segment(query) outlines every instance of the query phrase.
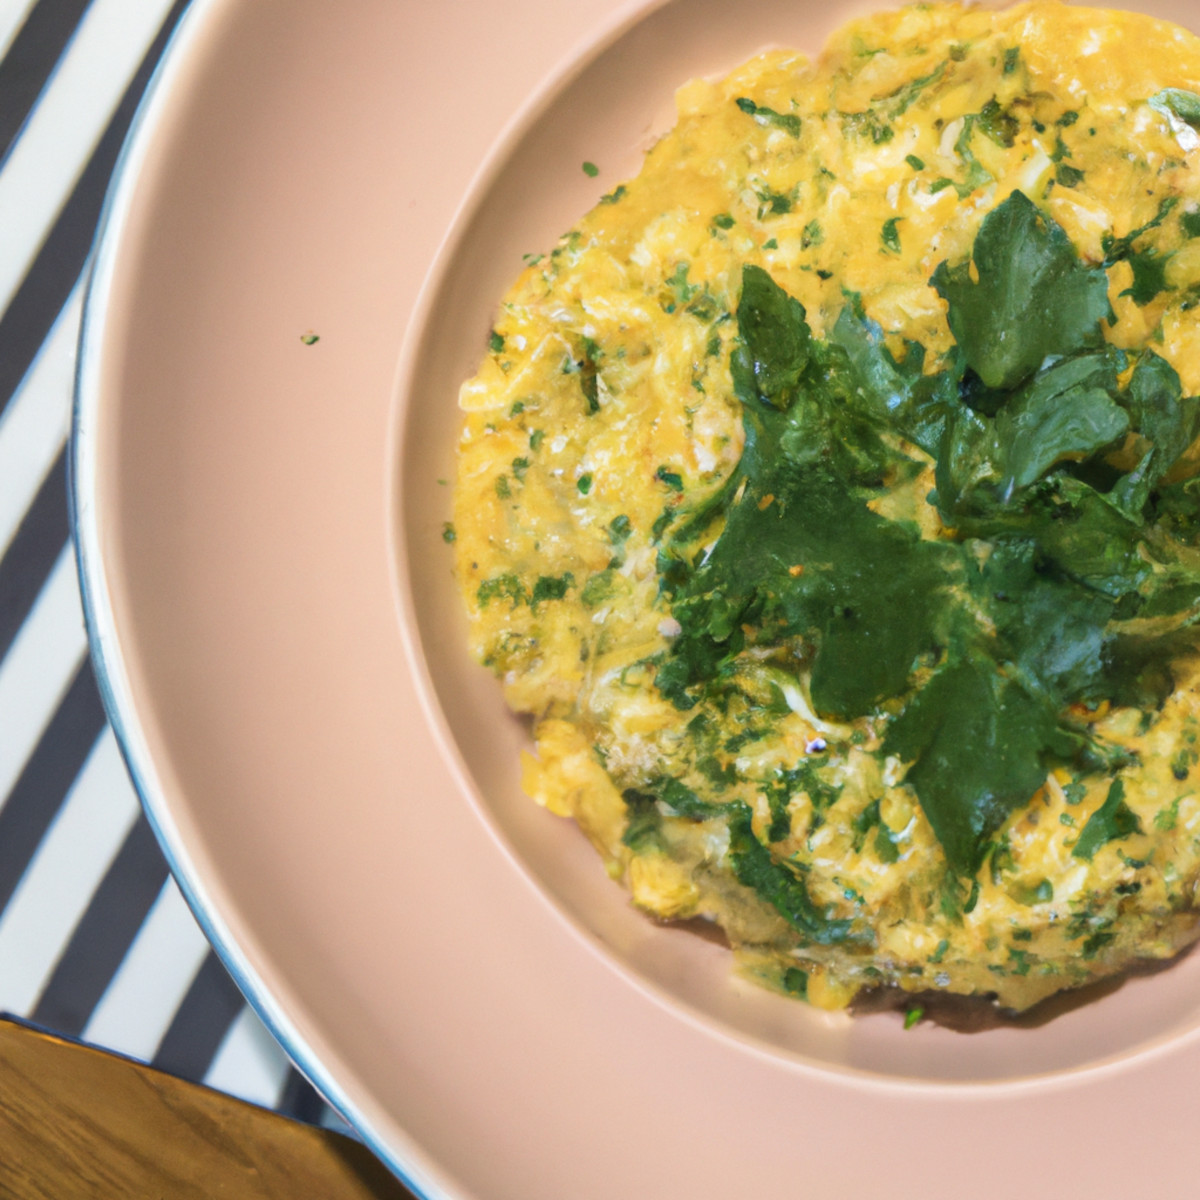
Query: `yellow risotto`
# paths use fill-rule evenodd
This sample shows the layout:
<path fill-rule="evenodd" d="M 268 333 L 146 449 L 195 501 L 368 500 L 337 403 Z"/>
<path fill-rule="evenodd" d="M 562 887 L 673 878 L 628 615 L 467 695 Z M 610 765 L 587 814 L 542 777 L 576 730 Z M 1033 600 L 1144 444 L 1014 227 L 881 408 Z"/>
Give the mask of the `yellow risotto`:
<path fill-rule="evenodd" d="M 844 1007 L 866 988 L 982 995 L 1013 1011 L 1141 960 L 1169 958 L 1195 937 L 1200 815 L 1196 622 L 1200 612 L 1200 483 L 1192 471 L 1200 405 L 1200 40 L 1175 26 L 1134 15 L 1035 1 L 1002 11 L 924 4 L 849 23 L 814 61 L 782 50 L 679 89 L 677 126 L 545 256 L 533 260 L 501 303 L 479 372 L 464 384 L 452 540 L 474 654 L 501 678 L 510 706 L 532 718 L 536 749 L 524 761 L 525 790 L 551 812 L 575 819 L 638 907 L 657 918 L 716 921 L 745 973 L 821 1007 Z"/>

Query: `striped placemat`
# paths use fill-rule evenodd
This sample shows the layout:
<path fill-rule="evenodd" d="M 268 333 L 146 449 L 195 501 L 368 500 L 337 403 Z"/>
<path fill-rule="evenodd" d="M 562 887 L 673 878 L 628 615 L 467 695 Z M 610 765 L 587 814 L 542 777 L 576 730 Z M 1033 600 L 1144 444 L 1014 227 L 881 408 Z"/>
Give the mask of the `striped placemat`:
<path fill-rule="evenodd" d="M 68 525 L 66 451 L 82 288 L 105 190 L 141 95 L 188 0 L 0 0 L 0 799 L 0 1010 L 310 1121 L 337 1122 L 245 1003 L 188 911 L 140 809 L 100 702 L 88 655 Z"/>

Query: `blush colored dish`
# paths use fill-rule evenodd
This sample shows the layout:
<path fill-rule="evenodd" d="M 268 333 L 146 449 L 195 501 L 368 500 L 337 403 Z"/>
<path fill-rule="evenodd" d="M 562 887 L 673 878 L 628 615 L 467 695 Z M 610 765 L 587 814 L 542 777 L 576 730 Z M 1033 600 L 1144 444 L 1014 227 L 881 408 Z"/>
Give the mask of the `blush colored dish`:
<path fill-rule="evenodd" d="M 676 84 L 725 69 L 769 43 L 816 50 L 832 28 L 873 5 L 694 0 L 621 6 L 605 0 L 457 6 L 201 0 L 184 20 L 127 148 L 98 251 L 83 339 L 73 456 L 75 521 L 90 634 L 106 701 L 136 783 L 185 893 L 237 981 L 292 1055 L 381 1157 L 421 1195 L 439 1200 L 597 1200 L 639 1191 L 684 1200 L 822 1189 L 836 1195 L 1009 1197 L 1019 1179 L 1030 1194 L 1116 1196 L 1150 1184 L 1182 1194 L 1193 1175 L 1185 1115 L 1200 1090 L 1200 957 L 1077 1002 L 1049 1023 L 974 1032 L 812 1011 L 731 978 L 721 946 L 647 922 L 609 882 L 576 829 L 531 805 L 518 788 L 518 754 L 527 737 L 484 672 L 470 662 L 442 530 L 448 513 L 458 383 L 470 373 L 496 302 L 526 252 L 538 251 L 635 167 L 648 139 L 667 125 Z M 1189 6 L 1165 1 L 1131 6 L 1188 24 Z"/>

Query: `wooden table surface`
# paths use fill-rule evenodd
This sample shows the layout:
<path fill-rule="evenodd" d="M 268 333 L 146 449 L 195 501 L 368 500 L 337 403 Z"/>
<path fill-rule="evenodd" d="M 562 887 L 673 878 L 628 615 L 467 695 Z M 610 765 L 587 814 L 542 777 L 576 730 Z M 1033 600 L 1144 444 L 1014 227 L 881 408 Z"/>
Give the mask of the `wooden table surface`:
<path fill-rule="evenodd" d="M 0 1019 L 0 1195 L 6 1200 L 107 1200 L 110 1196 L 128 1200 L 249 1200 L 267 1197 L 292 1200 L 412 1200 L 411 1194 L 359 1143 L 336 1132 L 303 1124 L 130 1060 L 63 1039 L 18 1021 Z"/>

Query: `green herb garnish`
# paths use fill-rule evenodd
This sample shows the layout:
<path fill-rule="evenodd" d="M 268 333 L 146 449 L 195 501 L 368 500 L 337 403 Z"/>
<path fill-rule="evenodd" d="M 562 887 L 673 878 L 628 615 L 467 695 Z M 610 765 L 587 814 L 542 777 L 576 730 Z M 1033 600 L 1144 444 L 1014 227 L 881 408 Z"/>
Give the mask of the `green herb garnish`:
<path fill-rule="evenodd" d="M 1150 106 L 1161 113 L 1177 118 L 1195 129 L 1200 130 L 1200 96 L 1192 92 L 1175 88 L 1169 88 L 1161 90 L 1148 100 Z"/>
<path fill-rule="evenodd" d="M 781 129 L 796 138 L 800 136 L 802 124 L 799 116 L 791 113 L 780 113 L 770 108 L 756 104 L 753 100 L 740 96 L 736 101 L 737 106 L 741 111 L 751 115 L 759 125 L 770 125 Z"/>
<path fill-rule="evenodd" d="M 990 213 L 982 224 L 972 252 L 979 282 L 972 281 L 967 261 L 953 267 L 944 262 L 933 275 L 932 284 L 949 305 L 950 327 L 969 367 L 991 388 L 1012 388 L 1031 375 L 1051 353 L 1063 356 L 1101 344 L 1100 321 L 1109 315 L 1107 275 L 1101 267 L 1087 267 L 1062 229 L 1019 191 Z"/>
<path fill-rule="evenodd" d="M 895 355 L 852 295 L 824 341 L 813 336 L 804 307 L 758 266 L 744 267 L 729 369 L 742 410 L 745 448 L 737 468 L 718 492 L 683 509 L 659 555 L 661 584 L 681 631 L 654 666 L 659 690 L 682 710 L 732 693 L 741 663 L 796 638 L 806 648 L 808 692 L 817 713 L 841 720 L 869 715 L 889 703 L 881 750 L 907 764 L 907 777 L 956 875 L 973 877 L 1003 822 L 1029 800 L 1054 765 L 1113 772 L 1129 759 L 1071 711 L 1104 700 L 1152 708 L 1170 691 L 1172 658 L 1191 650 L 1200 613 L 1200 554 L 1171 532 L 1186 511 L 1162 481 L 1200 429 L 1200 400 L 1183 396 L 1177 374 L 1149 350 L 1135 357 L 1105 345 L 1101 323 L 1109 314 L 1106 272 L 1082 262 L 1060 226 L 1017 191 L 983 220 L 969 262 L 941 264 L 931 280 L 946 302 L 957 345 L 947 364 L 930 374 L 919 343 Z M 953 537 L 924 539 L 913 524 L 880 516 L 869 503 L 920 468 L 895 438 L 920 446 L 934 461 L 937 486 L 930 498 Z M 1118 790 L 1082 830 L 1075 853 L 1084 856 L 1130 827 Z M 1132 432 L 1145 449 L 1136 467 L 1119 471 L 1105 455 Z M 764 884 L 768 861 L 750 847 L 748 823 L 738 844 L 744 870 Z M 872 846 L 887 861 L 899 851 L 881 828 Z"/>
<path fill-rule="evenodd" d="M 1072 849 L 1072 857 L 1090 860 L 1103 845 L 1141 831 L 1139 820 L 1124 802 L 1124 783 L 1119 777 L 1112 782 L 1104 802 L 1089 819 Z"/>

